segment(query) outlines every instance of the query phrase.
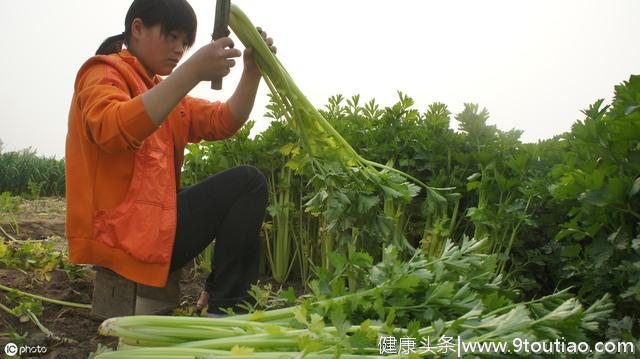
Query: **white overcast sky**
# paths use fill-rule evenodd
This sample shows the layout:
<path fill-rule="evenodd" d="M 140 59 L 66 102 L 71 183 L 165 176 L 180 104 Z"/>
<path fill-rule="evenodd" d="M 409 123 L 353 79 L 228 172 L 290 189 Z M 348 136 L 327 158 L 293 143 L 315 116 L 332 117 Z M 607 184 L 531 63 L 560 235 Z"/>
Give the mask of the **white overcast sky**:
<path fill-rule="evenodd" d="M 320 0 L 235 0 L 254 23 L 262 27 L 275 39 L 279 57 L 301 89 L 318 108 L 325 105 L 329 96 L 340 93 L 348 97 L 359 93 L 364 101 L 374 98 L 382 105 L 394 104 L 399 89 L 414 98 L 420 112 L 436 101 L 446 103 L 454 114 L 461 111 L 465 102 L 477 103 L 491 111 L 490 123 L 504 130 L 515 128 L 524 130 L 523 141 L 534 141 L 567 131 L 576 120 L 582 118 L 580 111 L 599 98 L 611 99 L 614 86 L 640 72 L 640 0 L 451 0 L 447 1 L 415 0 Z M 32 0 L 18 1 L 0 0 L 0 27 L 3 54 L 0 58 L 0 96 L 3 100 L 0 115 L 0 136 L 6 151 L 32 147 L 42 154 L 63 157 L 69 107 L 75 75 L 81 64 L 91 56 L 104 38 L 122 32 L 124 17 L 131 0 Z M 215 0 L 191 0 L 199 21 L 195 49 L 207 43 L 212 29 Z M 212 100 L 226 99 L 235 87 L 241 70 L 239 65 L 225 81 L 223 91 L 213 92 L 205 82 L 198 85 L 190 94 Z M 252 115 L 258 129 L 266 128 L 268 121 L 262 117 L 267 100 L 266 86 L 262 83 Z"/>

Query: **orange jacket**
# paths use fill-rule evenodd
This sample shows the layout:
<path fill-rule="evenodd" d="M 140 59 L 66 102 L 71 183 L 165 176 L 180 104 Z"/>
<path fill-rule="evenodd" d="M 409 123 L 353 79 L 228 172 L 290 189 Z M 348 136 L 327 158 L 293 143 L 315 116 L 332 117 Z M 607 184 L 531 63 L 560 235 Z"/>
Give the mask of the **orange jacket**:
<path fill-rule="evenodd" d="M 70 261 L 74 263 L 91 263 L 106 267 L 135 282 L 160 287 L 165 285 L 170 264 L 176 228 L 176 196 L 186 143 L 227 138 L 237 132 L 240 125 L 233 118 L 227 104 L 184 97 L 159 128 L 152 122 L 145 110 L 140 95 L 162 80 L 158 77 L 150 78 L 141 63 L 126 49 L 117 54 L 91 57 L 77 73 L 69 116 L 65 158 L 67 210 L 66 230 Z"/>

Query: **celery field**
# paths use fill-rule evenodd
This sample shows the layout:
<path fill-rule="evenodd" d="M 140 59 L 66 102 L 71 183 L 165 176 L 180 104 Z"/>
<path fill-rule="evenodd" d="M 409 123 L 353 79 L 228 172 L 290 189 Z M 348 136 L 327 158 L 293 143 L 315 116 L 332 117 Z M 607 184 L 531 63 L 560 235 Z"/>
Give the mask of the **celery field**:
<path fill-rule="evenodd" d="M 266 109 L 255 109 L 252 116 L 270 119 L 270 127 L 255 136 L 249 135 L 256 118 L 229 140 L 188 145 L 181 183 L 187 187 L 229 167 L 246 164 L 258 167 L 269 180 L 269 205 L 261 232 L 261 281 L 250 290 L 257 303 L 245 305 L 248 314 L 232 313 L 223 318 L 202 318 L 194 310 L 200 285 L 210 265 L 212 247 L 182 270 L 183 304 L 168 316 L 134 316 L 99 320 L 90 316 L 92 278 L 87 266 L 70 265 L 66 257 L 64 234 L 64 161 L 39 157 L 33 152 L 0 152 L 0 346 L 8 342 L 47 345 L 50 357 L 133 358 L 371 358 L 424 357 L 419 339 L 459 338 L 468 342 L 540 342 L 628 343 L 628 353 L 608 353 L 616 357 L 638 357 L 640 341 L 640 76 L 625 78 L 612 90 L 613 101 L 594 99 L 570 131 L 537 143 L 522 143 L 520 130 L 503 131 L 490 124 L 490 109 L 468 102 L 460 113 L 451 113 L 447 104 L 436 102 L 418 109 L 409 94 L 399 92 L 395 103 L 384 104 L 352 94 L 335 94 L 319 109 L 309 102 L 281 63 L 265 46 L 254 26 L 239 9 L 232 9 L 230 26 L 244 45 L 252 47 L 272 100 Z M 536 354 L 511 352 L 511 356 L 606 358 L 596 353 L 543 352 Z M 400 344 L 403 338 L 418 339 L 416 347 L 397 347 L 382 353 L 389 338 Z M 429 357 L 455 357 L 457 353 L 441 348 Z M 503 355 L 470 353 L 464 357 L 494 357 Z"/>
<path fill-rule="evenodd" d="M 194 183 L 213 173 L 238 164 L 255 164 L 267 175 L 270 185 L 270 206 L 262 229 L 263 282 L 254 288 L 257 315 L 237 318 L 247 323 L 216 321 L 203 333 L 191 317 L 197 293 L 197 277 L 205 274 L 209 256 L 204 255 L 184 273 L 185 305 L 174 312 L 176 322 L 113 323 L 103 333 L 121 336 L 125 346 L 134 339 L 123 334 L 158 336 L 143 344 L 155 347 L 175 346 L 188 348 L 174 352 L 195 356 L 208 352 L 250 352 L 256 357 L 277 349 L 284 353 L 340 350 L 351 355 L 375 355 L 376 339 L 385 332 L 403 336 L 461 335 L 468 339 L 504 340 L 517 335 L 549 340 L 559 333 L 567 339 L 637 341 L 640 292 L 638 221 L 639 161 L 638 157 L 640 78 L 633 76 L 615 89 L 615 100 L 609 106 L 598 100 L 584 112 L 584 119 L 574 124 L 572 131 L 536 144 L 521 144 L 518 131 L 504 132 L 486 124 L 489 111 L 469 103 L 461 113 L 451 114 L 445 104 L 435 103 L 421 113 L 406 94 L 399 94 L 398 102 L 389 106 L 336 95 L 319 111 L 363 158 L 390 165 L 438 189 L 432 195 L 396 173 L 382 170 L 378 182 L 368 182 L 338 160 L 305 155 L 294 131 L 283 116 L 283 104 L 273 100 L 266 112 L 273 121 L 269 129 L 250 139 L 250 124 L 231 140 L 191 145 L 184 170 L 184 186 Z M 41 196 L 33 186 L 1 195 L 2 229 L 0 247 L 1 284 L 50 298 L 90 304 L 91 284 L 84 267 L 70 265 L 65 257 L 63 235 L 64 201 Z M 92 343 L 82 354 L 115 345 L 117 340 L 97 334 L 101 320 L 91 320 L 88 309 L 68 307 L 4 291 L 1 297 L 2 341 L 30 341 L 30 337 L 69 350 L 77 333 L 57 324 L 67 315 L 91 326 Z M 18 153 L 1 153 L 0 158 L 16 160 Z M 37 327 L 30 316 L 38 318 L 48 333 Z M 458 130 L 449 128 L 453 118 L 460 123 Z M 265 339 L 271 335 L 278 338 L 277 345 Z M 19 173 L 29 176 L 28 168 Z"/>

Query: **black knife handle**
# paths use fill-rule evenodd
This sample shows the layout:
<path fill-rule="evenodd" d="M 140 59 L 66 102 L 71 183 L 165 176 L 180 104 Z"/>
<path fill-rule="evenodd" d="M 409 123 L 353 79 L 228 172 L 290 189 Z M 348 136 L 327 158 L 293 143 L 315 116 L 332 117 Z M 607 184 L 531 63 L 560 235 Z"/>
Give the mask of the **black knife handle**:
<path fill-rule="evenodd" d="M 225 30 L 221 30 L 215 31 L 212 35 L 212 40 L 214 41 L 219 38 L 223 37 L 227 37 L 231 34 L 228 28 L 223 29 Z M 222 78 L 220 77 L 221 78 L 216 78 L 211 81 L 211 89 L 216 90 L 220 90 L 222 87 Z"/>
<path fill-rule="evenodd" d="M 216 90 L 221 90 L 222 86 L 222 78 L 220 77 L 221 78 L 216 78 L 211 81 L 211 89 Z"/>

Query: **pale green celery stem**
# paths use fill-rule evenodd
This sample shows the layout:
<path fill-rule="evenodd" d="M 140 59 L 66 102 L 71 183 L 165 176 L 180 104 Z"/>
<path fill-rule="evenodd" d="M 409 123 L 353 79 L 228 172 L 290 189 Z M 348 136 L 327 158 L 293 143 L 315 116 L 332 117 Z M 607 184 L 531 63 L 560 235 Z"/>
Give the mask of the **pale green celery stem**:
<path fill-rule="evenodd" d="M 284 273 L 283 264 L 284 258 L 285 242 L 288 238 L 287 226 L 288 222 L 288 216 L 284 207 L 287 188 L 283 187 L 285 186 L 283 179 L 284 175 L 284 168 L 280 173 L 278 183 L 276 186 L 276 200 L 275 223 L 276 234 L 275 232 L 274 253 L 275 253 L 274 262 L 275 266 L 272 273 L 275 280 L 281 283 L 284 281 Z"/>
<path fill-rule="evenodd" d="M 480 184 L 478 190 L 478 204 L 477 208 L 482 209 L 486 208 L 487 204 L 487 200 L 484 188 L 486 184 L 486 173 L 484 173 L 484 170 L 481 170 L 481 179 Z M 474 231 L 474 239 L 479 240 L 483 238 L 485 234 L 484 225 L 480 224 L 474 223 L 475 228 Z M 488 246 L 492 248 L 492 245 Z"/>
<path fill-rule="evenodd" d="M 352 238 L 351 242 L 347 245 L 348 257 L 350 263 L 351 263 L 356 252 L 357 246 L 357 241 L 359 236 L 359 232 L 358 228 L 353 227 L 352 230 Z M 348 276 L 348 285 L 351 293 L 355 293 L 357 289 L 357 284 L 356 279 L 351 272 Z"/>
<path fill-rule="evenodd" d="M 46 302 L 66 306 L 85 309 L 91 309 L 91 305 L 62 301 L 41 296 L 25 292 L 12 288 L 0 284 L 0 290 L 11 292 L 24 296 L 40 300 Z"/>
<path fill-rule="evenodd" d="M 291 329 L 279 334 L 272 334 L 266 333 L 242 335 L 228 338 L 208 339 L 184 342 L 174 345 L 174 347 L 218 349 L 229 349 L 236 345 L 246 346 L 269 347 L 278 347 L 291 346 L 296 347 L 298 339 L 301 335 L 310 334 L 309 329 Z M 324 338 L 324 344 L 329 345 L 336 344 L 337 337 Z M 335 327 L 325 327 L 322 332 L 334 334 L 338 332 Z M 347 332 L 352 333 L 360 329 L 360 326 L 352 326 L 347 329 Z M 379 332 L 383 328 L 380 326 L 370 326 L 370 328 Z M 206 337 L 205 332 L 202 337 Z"/>
<path fill-rule="evenodd" d="M 452 239 L 453 238 L 454 232 L 456 225 L 458 213 L 459 212 L 460 198 L 458 198 L 455 203 L 454 206 L 454 210 L 451 219 L 449 230 L 449 235 Z"/>
<path fill-rule="evenodd" d="M 193 348 L 183 348 L 167 347 L 165 348 L 142 348 L 128 349 L 111 352 L 107 352 L 96 356 L 96 359 L 108 358 L 115 359 L 138 358 L 136 359 L 147 358 L 160 358 L 164 357 L 173 358 L 194 358 L 195 355 L 200 355 L 225 354 L 227 351 L 212 350 Z"/>
<path fill-rule="evenodd" d="M 274 265 L 273 256 L 270 246 L 271 248 L 271 241 L 269 231 L 268 229 L 264 229 L 264 233 L 266 242 L 267 260 L 268 259 L 271 270 L 274 271 L 275 266 Z"/>
<path fill-rule="evenodd" d="M 303 108 L 312 111 L 312 115 L 323 130 L 327 131 L 340 146 L 344 150 L 348 152 L 353 158 L 362 165 L 367 165 L 389 170 L 399 174 L 414 181 L 425 188 L 432 188 L 416 178 L 394 168 L 371 161 L 362 158 L 351 146 L 322 116 L 308 100 L 297 87 L 278 59 L 269 49 L 244 13 L 236 6 L 232 4 L 230 20 L 230 26 L 243 43 L 248 47 L 253 48 L 257 59 L 261 63 L 260 70 L 265 70 L 268 66 L 269 61 L 277 65 L 276 68 L 269 69 L 278 73 L 283 80 L 282 85 L 286 87 L 287 94 L 296 98 L 302 102 Z M 297 118 L 299 115 L 297 106 L 292 107 Z M 303 141 L 309 144 L 309 139 L 303 138 Z M 274 87 L 270 85 L 270 90 L 274 93 Z M 300 134 L 304 137 L 304 131 L 301 129 Z M 272 83 L 274 79 L 270 79 Z"/>
<path fill-rule="evenodd" d="M 395 244 L 409 248 L 412 250 L 415 250 L 403 235 L 405 229 L 408 222 L 408 218 L 405 218 L 404 215 L 403 204 L 389 196 L 385 196 L 383 208 L 384 214 L 389 217 L 393 219 L 393 232 L 392 236 Z"/>
<path fill-rule="evenodd" d="M 272 246 L 271 237 L 267 228 L 264 231 L 266 243 L 267 257 L 272 273 L 276 272 L 274 257 L 271 247 Z M 271 198 L 270 201 L 277 204 L 277 187 L 274 172 L 270 174 L 271 180 L 269 183 L 269 194 Z M 272 222 L 271 232 L 277 231 L 277 228 L 273 228 L 276 226 L 277 219 L 273 217 Z"/>
<path fill-rule="evenodd" d="M 427 253 L 425 253 L 429 258 L 433 258 L 431 254 L 432 250 L 431 248 L 433 244 L 432 245 L 430 239 L 428 243 L 427 240 L 429 233 L 429 229 L 432 225 L 432 217 L 427 211 L 426 215 L 424 227 L 422 233 L 422 242 L 423 248 L 421 249 Z M 429 198 L 425 198 L 425 202 L 429 202 Z"/>
<path fill-rule="evenodd" d="M 150 333 L 145 333 L 138 330 L 133 330 L 123 327 L 115 327 L 108 335 L 117 336 L 121 338 L 136 340 L 138 339 L 151 342 L 152 345 L 169 345 L 176 344 L 184 342 L 184 340 L 176 337 L 162 335 Z M 174 333 L 178 334 L 184 328 L 176 328 Z M 143 326 L 138 328 L 144 328 Z"/>
<path fill-rule="evenodd" d="M 282 97 L 275 87 L 270 77 L 261 68 L 262 74 L 263 72 L 263 77 L 269 88 L 274 97 L 275 97 L 283 104 L 287 110 L 285 117 L 288 123 L 295 123 L 294 118 L 298 118 L 297 110 L 295 108 L 292 104 L 290 104 L 288 98 Z M 310 142 L 305 131 L 298 130 L 299 135 L 302 137 L 302 141 L 308 149 L 310 146 Z M 303 125 L 298 125 L 299 128 Z"/>
<path fill-rule="evenodd" d="M 275 266 L 274 279 L 280 283 L 284 283 L 289 275 L 292 266 L 291 259 L 291 239 L 289 233 L 290 196 L 291 178 L 291 168 L 284 166 L 280 174 L 279 188 L 277 206 L 277 229 L 275 247 L 276 258 L 274 258 Z"/>
<path fill-rule="evenodd" d="M 133 358 L 137 359 L 154 358 L 169 358 L 173 359 L 182 358 L 193 358 L 213 355 L 216 357 L 225 357 L 229 356 L 235 359 L 250 359 L 273 358 L 301 358 L 303 353 L 299 352 L 256 352 L 249 354 L 231 354 L 231 352 L 222 350 L 191 348 L 175 348 L 169 347 L 167 348 L 148 348 L 132 349 L 115 352 L 109 352 L 98 355 L 95 359 L 124 359 Z M 344 359 L 382 359 L 395 358 L 392 356 L 381 356 L 348 354 L 342 354 L 340 357 Z M 335 354 L 320 354 L 308 353 L 303 356 L 307 359 L 331 359 L 335 358 Z"/>
<path fill-rule="evenodd" d="M 12 310 L 1 303 L 0 304 L 0 309 L 1 309 L 11 315 L 15 317 L 18 317 Z"/>
<path fill-rule="evenodd" d="M 38 319 L 36 315 L 30 310 L 27 309 L 27 315 L 36 326 L 45 334 L 49 337 L 63 342 L 72 344 L 76 344 L 79 342 L 75 340 L 67 338 L 60 337 L 56 335 L 43 325 L 41 323 Z"/>
<path fill-rule="evenodd" d="M 324 223 L 320 223 L 319 228 L 318 227 L 320 242 L 322 247 L 322 251 L 321 256 L 324 269 L 329 270 L 331 269 L 331 263 L 329 259 L 329 255 L 333 250 L 334 238 L 332 233 L 321 229 L 324 227 Z M 322 219 L 319 220 L 322 221 Z"/>
<path fill-rule="evenodd" d="M 121 337 L 118 346 L 118 350 L 130 348 L 153 347 L 169 347 L 175 344 L 158 341 L 144 339 L 140 339 L 127 337 Z"/>
<path fill-rule="evenodd" d="M 308 260 L 312 259 L 311 252 L 310 218 L 308 215 L 305 221 L 303 202 L 303 191 L 302 186 L 298 186 L 299 195 L 298 202 L 298 209 L 299 233 L 297 250 L 298 252 L 298 261 L 300 270 L 301 284 L 306 288 L 306 284 L 309 272 L 309 267 Z"/>
<path fill-rule="evenodd" d="M 279 320 L 291 318 L 294 316 L 293 312 L 296 307 L 291 307 L 273 310 L 267 312 L 263 312 L 250 314 L 246 314 L 234 316 L 234 319 L 242 321 L 249 324 L 258 323 L 262 323 Z M 334 298 L 318 301 L 311 304 L 320 306 L 331 303 L 340 303 L 348 299 L 371 294 L 380 288 L 390 284 L 384 282 L 381 286 L 363 291 Z"/>
<path fill-rule="evenodd" d="M 247 314 L 245 318 L 239 316 L 211 319 L 212 318 L 188 317 L 174 317 L 146 315 L 122 317 L 117 317 L 108 319 L 103 322 L 100 327 L 100 333 L 107 335 L 115 328 L 120 327 L 126 328 L 133 326 L 143 327 L 146 326 L 158 326 L 174 328 L 185 327 L 192 327 L 196 326 L 205 328 L 209 327 L 213 328 L 222 327 L 235 327 L 249 329 L 268 327 L 271 324 L 246 320 L 252 314 Z"/>
<path fill-rule="evenodd" d="M 175 347 L 198 348 L 223 349 L 230 349 L 236 345 L 252 347 L 267 348 L 273 347 L 280 348 L 293 348 L 297 347 L 298 338 L 281 338 L 266 334 L 260 334 L 252 337 L 246 336 L 242 337 L 238 337 L 218 339 L 214 339 L 195 341 L 190 341 L 175 345 Z"/>

